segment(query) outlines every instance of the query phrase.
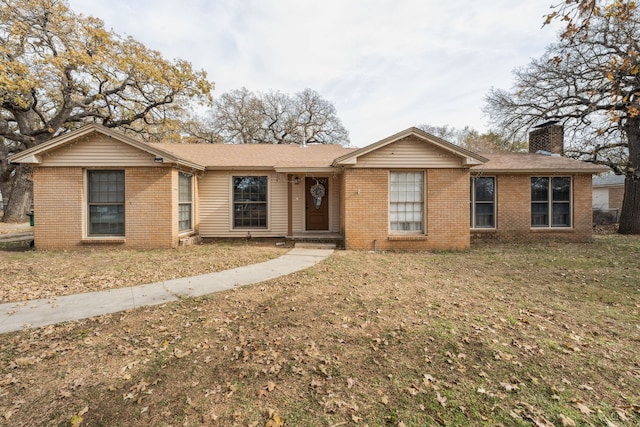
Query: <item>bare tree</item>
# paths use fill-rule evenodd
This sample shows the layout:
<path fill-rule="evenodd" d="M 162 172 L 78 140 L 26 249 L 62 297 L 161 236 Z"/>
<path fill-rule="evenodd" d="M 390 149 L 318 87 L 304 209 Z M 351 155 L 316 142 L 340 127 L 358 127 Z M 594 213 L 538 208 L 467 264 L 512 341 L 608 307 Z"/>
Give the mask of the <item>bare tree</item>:
<path fill-rule="evenodd" d="M 421 124 L 416 127 L 432 135 L 436 136 L 454 144 L 461 145 L 464 135 L 465 129 L 461 130 L 447 124 L 440 126 L 433 125 L 427 124 Z"/>
<path fill-rule="evenodd" d="M 243 88 L 223 94 L 215 103 L 212 120 L 213 129 L 226 143 L 252 143 L 291 144 L 316 143 L 329 144 L 333 143 L 347 145 L 349 144 L 348 134 L 337 114 L 335 107 L 313 90 L 307 89 L 291 96 L 277 91 L 264 94 L 256 94 Z"/>
<path fill-rule="evenodd" d="M 495 131 L 489 131 L 484 134 L 472 129 L 466 128 L 461 145 L 465 148 L 472 151 L 483 154 L 498 153 L 521 152 L 526 151 L 527 145 L 526 141 L 522 139 L 514 139 Z"/>
<path fill-rule="evenodd" d="M 630 14 L 591 14 L 588 25 L 579 28 L 580 37 L 566 37 L 550 47 L 542 58 L 532 61 L 529 65 L 514 72 L 515 84 L 511 90 L 492 89 L 486 98 L 486 110 L 494 125 L 516 134 L 524 132 L 541 120 L 559 120 L 568 132 L 567 140 L 574 142 L 566 152 L 576 157 L 599 164 L 606 164 L 625 176 L 625 194 L 621 215 L 619 231 L 626 234 L 640 234 L 640 12 L 634 8 L 629 10 Z"/>
<path fill-rule="evenodd" d="M 486 153 L 518 152 L 526 148 L 525 142 L 521 140 L 511 138 L 495 131 L 490 131 L 482 133 L 468 126 L 461 129 L 447 125 L 437 126 L 426 124 L 416 126 L 421 130 L 477 153 Z"/>
<path fill-rule="evenodd" d="M 243 144 L 260 142 L 260 132 L 262 128 L 262 118 L 260 113 L 261 107 L 261 102 L 258 97 L 244 87 L 224 94 L 215 101 L 213 110 L 214 114 L 212 122 L 214 131 L 220 135 L 226 143 Z"/>
<path fill-rule="evenodd" d="M 178 132 L 179 119 L 194 99 L 209 104 L 211 85 L 204 72 L 194 71 L 190 63 L 180 60 L 170 62 L 131 38 L 124 38 L 107 30 L 99 19 L 75 14 L 64 0 L 0 0 L 0 136 L 5 138 L 5 143 L 0 145 L 0 175 L 3 182 L 10 181 L 10 191 L 2 196 L 9 201 L 2 221 L 20 221 L 32 203 L 31 169 L 25 165 L 9 165 L 6 161 L 8 154 L 31 148 L 86 122 L 97 122 L 109 127 L 116 127 L 148 137 Z"/>

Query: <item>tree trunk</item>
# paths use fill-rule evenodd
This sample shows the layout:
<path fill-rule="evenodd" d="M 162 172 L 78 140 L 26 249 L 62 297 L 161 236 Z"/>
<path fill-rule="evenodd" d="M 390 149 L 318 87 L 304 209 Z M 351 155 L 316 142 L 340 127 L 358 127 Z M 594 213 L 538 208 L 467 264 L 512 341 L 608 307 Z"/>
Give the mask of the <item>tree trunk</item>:
<path fill-rule="evenodd" d="M 3 211 L 3 206 L 7 203 L 11 190 L 11 170 L 3 164 L 7 160 L 0 160 L 0 192 L 2 196 L 2 202 L 0 202 L 0 211 Z"/>
<path fill-rule="evenodd" d="M 640 234 L 640 180 L 633 174 L 626 176 L 625 183 L 623 205 L 622 205 L 619 228 L 618 232 L 621 234 Z"/>
<path fill-rule="evenodd" d="M 636 116 L 627 118 L 625 125 L 625 132 L 628 140 L 629 162 L 629 171 L 626 176 L 625 181 L 624 197 L 621 212 L 619 231 L 620 234 L 640 234 L 640 117 Z"/>
<path fill-rule="evenodd" d="M 2 222 L 24 222 L 26 219 L 26 214 L 31 210 L 33 189 L 32 176 L 32 172 L 30 167 L 26 165 L 19 165 L 16 169 L 13 178 L 13 184 L 11 193 L 5 197 L 9 199 L 4 201 L 6 206 Z M 3 193 L 3 198 L 6 196 Z"/>

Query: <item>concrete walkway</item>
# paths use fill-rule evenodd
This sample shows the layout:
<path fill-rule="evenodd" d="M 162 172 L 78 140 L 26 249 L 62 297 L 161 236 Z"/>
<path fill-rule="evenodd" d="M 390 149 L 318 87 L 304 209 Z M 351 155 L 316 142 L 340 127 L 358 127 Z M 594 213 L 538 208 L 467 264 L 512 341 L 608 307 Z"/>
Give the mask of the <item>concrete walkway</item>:
<path fill-rule="evenodd" d="M 0 333 L 4 333 L 97 316 L 145 306 L 157 305 L 178 300 L 183 297 L 196 297 L 245 285 L 262 282 L 308 268 L 323 260 L 334 251 L 330 249 L 295 248 L 278 258 L 260 263 L 218 272 L 132 287 L 28 301 L 0 304 Z"/>

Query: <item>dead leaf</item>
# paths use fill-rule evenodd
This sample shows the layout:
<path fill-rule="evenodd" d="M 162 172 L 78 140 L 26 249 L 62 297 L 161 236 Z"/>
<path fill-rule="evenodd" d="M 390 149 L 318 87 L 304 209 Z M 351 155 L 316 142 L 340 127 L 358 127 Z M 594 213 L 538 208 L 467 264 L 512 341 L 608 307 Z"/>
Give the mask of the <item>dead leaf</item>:
<path fill-rule="evenodd" d="M 604 417 L 606 422 L 607 427 L 618 427 L 617 424 L 616 424 L 610 420 L 608 418 Z"/>
<path fill-rule="evenodd" d="M 560 414 L 559 417 L 561 424 L 564 427 L 575 427 L 576 425 L 574 421 L 570 418 L 564 415 L 565 414 Z"/>
<path fill-rule="evenodd" d="M 594 412 L 582 402 L 577 400 L 576 400 L 572 402 L 582 413 L 586 415 L 589 415 Z"/>
<path fill-rule="evenodd" d="M 280 416 L 276 413 L 274 413 L 272 419 L 268 420 L 264 427 L 282 427 L 284 426 L 284 422 Z"/>
<path fill-rule="evenodd" d="M 618 416 L 622 421 L 628 421 L 629 419 L 625 410 L 625 409 L 618 407 L 615 408 L 615 409 Z"/>
<path fill-rule="evenodd" d="M 389 399 L 388 396 L 384 395 L 381 398 L 381 402 L 385 405 L 387 405 L 389 403 Z"/>
<path fill-rule="evenodd" d="M 71 418 L 69 425 L 70 424 L 71 427 L 79 427 L 83 421 L 83 419 L 81 416 L 75 415 Z"/>
<path fill-rule="evenodd" d="M 274 390 L 276 388 L 276 384 L 272 381 L 271 381 L 263 388 L 266 390 L 270 392 Z"/>
<path fill-rule="evenodd" d="M 442 396 L 438 393 L 436 393 L 436 400 L 440 403 L 442 407 L 446 407 L 447 401 L 448 399 L 444 396 Z"/>
<path fill-rule="evenodd" d="M 519 390 L 518 386 L 514 384 L 507 383 L 501 382 L 500 384 L 503 389 L 509 392 L 515 391 Z"/>

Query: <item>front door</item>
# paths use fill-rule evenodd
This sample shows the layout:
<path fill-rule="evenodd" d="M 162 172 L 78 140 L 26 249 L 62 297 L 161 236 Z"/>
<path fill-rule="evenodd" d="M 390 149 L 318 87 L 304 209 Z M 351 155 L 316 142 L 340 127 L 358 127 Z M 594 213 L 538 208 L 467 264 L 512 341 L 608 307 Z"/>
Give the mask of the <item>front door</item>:
<path fill-rule="evenodd" d="M 328 231 L 329 227 L 329 214 L 328 201 L 329 197 L 328 178 L 321 178 L 305 177 L 305 194 L 306 230 L 317 230 Z"/>

